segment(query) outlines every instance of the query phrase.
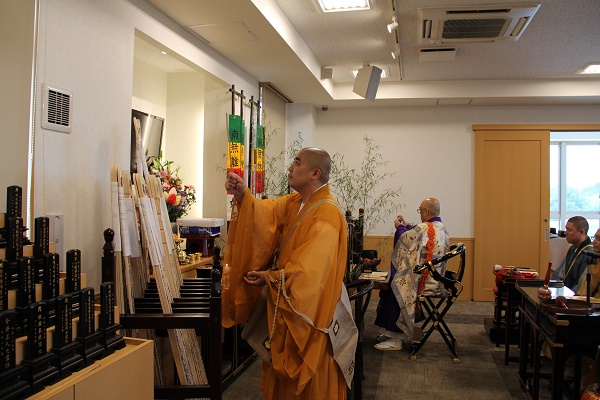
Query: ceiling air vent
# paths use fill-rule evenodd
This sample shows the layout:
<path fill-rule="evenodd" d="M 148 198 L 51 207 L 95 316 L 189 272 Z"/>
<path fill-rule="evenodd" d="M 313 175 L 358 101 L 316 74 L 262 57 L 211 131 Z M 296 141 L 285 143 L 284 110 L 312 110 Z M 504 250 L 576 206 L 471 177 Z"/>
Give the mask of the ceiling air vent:
<path fill-rule="evenodd" d="M 45 129 L 69 133 L 71 132 L 71 107 L 72 93 L 68 91 L 45 85 L 43 87 L 43 112 L 42 127 Z"/>
<path fill-rule="evenodd" d="M 434 44 L 464 42 L 491 42 L 503 39 L 518 40 L 539 8 L 540 4 L 525 3 L 513 5 L 511 4 L 476 6 L 452 7 L 419 8 L 418 12 L 419 22 L 419 43 L 428 44 Z"/>
<path fill-rule="evenodd" d="M 453 47 L 448 47 L 446 48 L 423 48 L 419 49 L 420 62 L 450 62 L 455 60 L 456 53 L 457 49 Z"/>

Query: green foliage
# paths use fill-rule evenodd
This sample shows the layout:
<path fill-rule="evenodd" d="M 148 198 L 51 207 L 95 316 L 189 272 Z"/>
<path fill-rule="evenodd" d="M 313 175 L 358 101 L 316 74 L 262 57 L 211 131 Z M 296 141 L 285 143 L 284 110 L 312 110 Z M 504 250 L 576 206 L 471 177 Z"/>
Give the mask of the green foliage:
<path fill-rule="evenodd" d="M 278 153 L 269 149 L 269 144 L 278 133 L 278 129 L 270 129 L 270 121 L 265 127 L 265 161 L 264 166 L 265 176 L 264 197 L 275 198 L 291 193 L 288 184 L 287 169 L 295 156 L 304 146 L 303 138 L 301 132 L 297 132 L 293 141 L 287 149 L 283 149 Z"/>
<path fill-rule="evenodd" d="M 363 139 L 364 145 L 364 156 L 359 169 L 352 168 L 346 164 L 343 155 L 337 153 L 332 156 L 332 169 L 329 182 L 332 192 L 342 208 L 354 212 L 361 208 L 364 210 L 364 235 L 368 234 L 377 224 L 390 218 L 390 215 L 395 215 L 404 205 L 400 203 L 401 187 L 393 188 L 387 187 L 382 190 L 378 190 L 386 181 L 395 177 L 395 172 L 388 172 L 387 167 L 389 162 L 383 160 L 379 151 L 381 147 L 372 139 L 365 135 Z"/>
<path fill-rule="evenodd" d="M 580 190 L 580 189 L 573 187 L 566 187 L 566 208 L 568 212 L 587 212 L 599 210 L 600 200 L 600 183 L 597 183 Z M 559 211 L 559 196 L 560 192 L 558 188 L 550 188 L 550 211 Z"/>

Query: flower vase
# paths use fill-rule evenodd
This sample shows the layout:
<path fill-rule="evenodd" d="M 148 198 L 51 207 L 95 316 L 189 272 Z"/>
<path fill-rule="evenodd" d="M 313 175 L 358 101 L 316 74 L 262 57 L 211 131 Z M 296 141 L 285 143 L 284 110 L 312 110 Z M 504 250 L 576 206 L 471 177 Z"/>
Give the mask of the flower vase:
<path fill-rule="evenodd" d="M 177 223 L 175 222 L 170 222 L 171 227 L 173 235 L 174 234 L 179 235 L 179 233 L 177 227 Z"/>

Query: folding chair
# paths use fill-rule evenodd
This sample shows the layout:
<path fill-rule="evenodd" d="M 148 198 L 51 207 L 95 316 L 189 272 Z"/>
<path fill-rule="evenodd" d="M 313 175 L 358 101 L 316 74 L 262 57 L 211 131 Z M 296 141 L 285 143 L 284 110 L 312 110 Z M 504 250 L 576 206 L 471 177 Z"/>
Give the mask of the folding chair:
<path fill-rule="evenodd" d="M 416 355 L 427 340 L 434 330 L 438 331 L 454 356 L 453 362 L 460 363 L 459 357 L 456 351 L 456 340 L 447 325 L 443 319 L 444 317 L 463 289 L 461 282 L 463 277 L 465 265 L 465 246 L 461 243 L 456 244 L 451 245 L 448 252 L 442 256 L 438 258 L 414 267 L 413 272 L 418 274 L 422 273 L 425 269 L 429 270 L 435 280 L 439 282 L 443 285 L 443 289 L 439 295 L 419 295 L 419 299 L 422 310 L 427 316 L 419 328 L 415 326 L 412 340 L 410 360 L 416 360 Z M 446 270 L 444 277 L 437 272 L 434 266 L 450 259 L 460 254 L 460 262 L 457 271 Z"/>

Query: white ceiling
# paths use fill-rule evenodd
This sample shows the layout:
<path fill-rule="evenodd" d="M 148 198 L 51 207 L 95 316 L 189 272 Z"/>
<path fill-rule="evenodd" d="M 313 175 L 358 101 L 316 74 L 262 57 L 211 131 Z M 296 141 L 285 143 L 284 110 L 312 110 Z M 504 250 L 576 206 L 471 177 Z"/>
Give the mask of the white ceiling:
<path fill-rule="evenodd" d="M 475 105 L 590 104 L 600 104 L 600 76 L 582 76 L 576 73 L 584 64 L 600 60 L 600 0 L 540 0 L 536 2 L 516 0 L 372 0 L 372 11 L 325 13 L 319 11 L 316 0 L 150 0 L 147 1 L 261 82 L 270 82 L 295 102 L 336 107 L 467 104 Z M 455 47 L 457 51 L 454 62 L 419 62 L 419 49 L 433 46 L 418 42 L 418 9 L 423 7 L 501 5 L 525 3 L 541 5 L 518 41 L 505 39 L 490 43 L 442 43 L 434 47 Z M 375 65 L 385 70 L 389 77 L 381 80 L 375 102 L 368 101 L 353 93 L 353 71 L 366 64 Z M 397 35 L 386 30 L 395 14 L 399 24 Z M 334 79 L 321 79 L 322 67 L 332 68 Z M 172 66 L 172 71 L 184 70 L 185 63 L 179 62 Z M 400 49 L 400 62 L 392 58 L 391 52 Z M 140 57 L 145 45 L 136 45 L 136 56 Z"/>

